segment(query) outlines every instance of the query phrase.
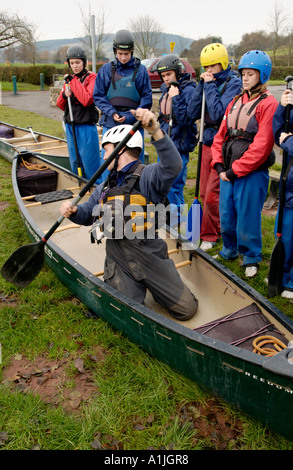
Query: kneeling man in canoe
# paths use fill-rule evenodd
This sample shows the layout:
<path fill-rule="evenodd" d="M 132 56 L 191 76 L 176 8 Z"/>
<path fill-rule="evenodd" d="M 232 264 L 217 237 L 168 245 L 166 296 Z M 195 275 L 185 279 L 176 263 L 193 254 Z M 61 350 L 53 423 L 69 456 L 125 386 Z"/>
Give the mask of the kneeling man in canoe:
<path fill-rule="evenodd" d="M 159 162 L 143 166 L 138 158 L 143 145 L 141 134 L 138 130 L 109 165 L 110 174 L 105 182 L 97 186 L 87 202 L 71 207 L 70 201 L 63 202 L 60 209 L 63 216 L 80 225 L 92 225 L 91 237 L 99 242 L 106 236 L 106 253 L 104 275 L 104 281 L 127 296 L 143 304 L 148 288 L 156 301 L 168 309 L 173 317 L 182 321 L 192 318 L 198 307 L 198 301 L 182 281 L 173 262 L 168 256 L 167 245 L 158 235 L 158 229 L 162 213 L 165 213 L 165 200 L 173 182 L 182 169 L 182 160 L 172 141 L 160 128 L 153 113 L 145 109 L 136 109 L 135 116 L 152 137 L 152 143 L 155 147 L 159 158 Z M 103 137 L 102 145 L 105 150 L 105 161 L 114 149 L 129 131 L 130 125 L 120 125 L 110 129 Z M 157 211 L 158 206 L 161 210 Z"/>

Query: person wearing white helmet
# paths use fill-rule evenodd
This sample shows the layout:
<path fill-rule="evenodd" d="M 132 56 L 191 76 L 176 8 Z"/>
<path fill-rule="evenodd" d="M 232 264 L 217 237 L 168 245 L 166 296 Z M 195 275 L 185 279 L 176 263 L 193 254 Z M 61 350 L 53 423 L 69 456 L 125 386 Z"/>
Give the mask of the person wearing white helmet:
<path fill-rule="evenodd" d="M 167 244 L 157 235 L 158 222 L 153 215 L 156 204 L 163 211 L 165 200 L 174 180 L 182 169 L 182 160 L 172 141 L 160 128 L 153 113 L 149 110 L 138 108 L 134 116 L 142 122 L 142 126 L 148 130 L 159 157 L 159 162 L 144 166 L 138 158 L 142 147 L 142 137 L 138 130 L 109 166 L 110 174 L 106 181 L 97 187 L 87 202 L 71 208 L 70 201 L 65 201 L 61 206 L 61 214 L 76 223 L 83 225 L 92 225 L 92 241 L 96 240 L 99 244 L 106 236 L 106 254 L 104 272 L 104 281 L 124 294 L 140 303 L 144 302 L 147 288 L 149 289 L 155 300 L 168 309 L 176 319 L 184 321 L 190 319 L 197 311 L 198 301 L 182 281 L 172 260 L 168 258 Z M 105 152 L 105 161 L 110 155 L 116 146 L 129 131 L 130 125 L 120 125 L 112 128 L 104 134 L 102 142 Z M 146 215 L 142 218 L 139 214 L 135 228 L 132 213 L 137 212 Z M 127 225 L 131 229 L 126 231 Z"/>
<path fill-rule="evenodd" d="M 267 194 L 269 181 L 268 168 L 274 163 L 275 157 L 273 150 L 274 140 L 272 125 L 273 117 L 278 105 L 276 98 L 267 90 L 266 83 L 270 77 L 272 66 L 270 58 L 264 51 L 252 50 L 243 55 L 239 63 L 238 69 L 242 78 L 242 92 L 232 100 L 228 106 L 219 130 L 214 139 L 212 147 L 212 167 L 217 171 L 220 181 L 220 204 L 219 208 L 223 246 L 219 254 L 225 259 L 235 259 L 239 254 L 243 256 L 243 265 L 246 277 L 252 277 L 257 274 L 259 263 L 262 259 L 261 213 Z"/>
<path fill-rule="evenodd" d="M 67 51 L 67 63 L 73 73 L 65 74 L 65 82 L 56 103 L 59 108 L 64 111 L 64 118 L 69 155 L 70 165 L 73 172 L 78 174 L 80 168 L 83 177 L 89 179 L 98 169 L 100 165 L 100 152 L 97 125 L 99 117 L 99 113 L 93 101 L 93 91 L 96 77 L 96 73 L 90 72 L 86 69 L 87 59 L 85 50 L 80 46 L 71 46 Z M 70 114 L 70 103 L 72 111 L 72 117 Z M 78 159 L 76 153 L 76 146 L 77 144 Z M 76 135 L 76 145 L 74 143 Z M 102 181 L 100 178 L 98 183 Z M 73 124 L 71 119 L 73 117 Z"/>
<path fill-rule="evenodd" d="M 190 99 L 187 113 L 190 118 L 196 120 L 201 118 L 203 93 L 205 97 L 205 109 L 202 154 L 200 172 L 200 197 L 203 208 L 200 236 L 202 241 L 200 248 L 204 251 L 211 249 L 221 235 L 220 231 L 219 208 L 219 180 L 216 171 L 210 168 L 211 158 L 212 160 L 211 149 L 214 137 L 218 130 L 226 108 L 234 96 L 241 92 L 241 81 L 229 65 L 228 51 L 222 43 L 212 43 L 207 45 L 202 49 L 200 57 L 201 66 L 204 68 L 204 72 L 200 75 L 200 80 Z"/>

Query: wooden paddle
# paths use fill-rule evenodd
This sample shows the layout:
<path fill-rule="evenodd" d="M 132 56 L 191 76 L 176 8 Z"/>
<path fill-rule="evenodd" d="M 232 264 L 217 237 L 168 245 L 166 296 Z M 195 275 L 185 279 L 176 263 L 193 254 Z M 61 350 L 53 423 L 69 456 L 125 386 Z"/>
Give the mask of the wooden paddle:
<path fill-rule="evenodd" d="M 282 286 L 284 267 L 285 254 L 284 247 L 282 240 L 282 236 L 283 214 L 285 202 L 286 180 L 287 156 L 287 152 L 283 151 L 280 189 L 277 231 L 276 243 L 271 254 L 268 278 L 268 297 L 273 297 L 279 294 L 282 290 Z M 290 114 L 291 106 L 287 104 L 285 113 L 284 132 L 288 133 L 290 129 Z M 286 88 L 290 88 L 292 91 L 293 76 L 288 76 L 285 80 L 287 84 Z"/>
<path fill-rule="evenodd" d="M 39 273 L 43 266 L 44 262 L 44 246 L 52 235 L 63 221 L 65 217 L 61 215 L 40 241 L 26 245 L 17 249 L 8 259 L 3 266 L 1 270 L 2 276 L 8 281 L 18 287 L 25 287 L 30 284 Z M 116 147 L 107 159 L 85 185 L 71 203 L 71 207 L 75 207 L 78 203 L 109 165 L 134 134 L 141 127 L 141 121 L 137 121 L 130 130 L 129 132 Z"/>
<path fill-rule="evenodd" d="M 75 151 L 77 163 L 77 168 L 78 174 L 81 178 L 83 176 L 81 166 L 79 153 L 76 136 L 75 128 L 75 124 L 74 120 L 73 115 L 71 100 L 70 96 L 67 97 L 69 112 L 71 123 L 73 138 Z M 70 86 L 67 83 L 66 87 Z"/>
<path fill-rule="evenodd" d="M 203 136 L 204 129 L 205 107 L 205 94 L 203 90 L 201 116 L 200 129 L 198 149 L 198 154 L 197 173 L 195 191 L 195 197 L 193 202 L 189 210 L 187 218 L 187 227 L 188 233 L 186 233 L 186 238 L 194 243 L 199 243 L 200 237 L 200 232 L 202 216 L 202 208 L 198 198 L 199 194 L 200 179 L 201 163 L 202 156 Z"/>

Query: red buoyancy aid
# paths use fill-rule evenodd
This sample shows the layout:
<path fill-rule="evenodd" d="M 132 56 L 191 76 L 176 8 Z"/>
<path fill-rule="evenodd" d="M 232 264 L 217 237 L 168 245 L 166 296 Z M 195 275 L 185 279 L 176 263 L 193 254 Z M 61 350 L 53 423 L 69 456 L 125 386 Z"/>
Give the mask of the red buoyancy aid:
<path fill-rule="evenodd" d="M 244 104 L 241 97 L 235 100 L 227 116 L 227 130 L 222 151 L 225 169 L 231 168 L 233 162 L 241 157 L 245 152 L 253 141 L 254 137 L 258 131 L 258 123 L 255 117 L 258 104 L 264 99 L 271 95 L 271 93 L 267 91 L 256 98 L 245 103 Z M 275 155 L 273 151 L 269 156 L 265 163 L 261 165 L 261 169 L 267 168 L 273 164 L 275 160 Z"/>
<path fill-rule="evenodd" d="M 252 141 L 254 136 L 258 132 L 258 127 L 256 119 L 253 119 L 259 102 L 268 97 L 271 93 L 266 91 L 256 98 L 245 103 L 242 102 L 242 96 L 237 100 L 235 100 L 227 116 L 227 135 L 235 137 L 242 137 L 248 139 Z"/>

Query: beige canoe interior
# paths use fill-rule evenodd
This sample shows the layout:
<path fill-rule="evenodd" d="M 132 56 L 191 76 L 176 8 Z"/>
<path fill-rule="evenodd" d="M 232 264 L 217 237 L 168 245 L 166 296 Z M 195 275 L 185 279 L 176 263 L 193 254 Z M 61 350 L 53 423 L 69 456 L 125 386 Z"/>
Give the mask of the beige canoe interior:
<path fill-rule="evenodd" d="M 193 254 L 190 258 L 190 251 L 177 246 L 177 239 L 170 237 L 165 239 L 168 245 L 169 257 L 172 258 L 183 280 L 199 301 L 199 307 L 195 316 L 190 320 L 181 324 L 192 329 L 196 328 L 250 305 L 253 301 L 250 296 L 237 285 L 198 254 L 197 250 L 193 250 Z M 77 263 L 103 280 L 103 276 L 105 252 L 105 239 L 98 245 L 90 242 L 90 227 L 79 226 L 65 219 L 50 239 Z M 45 234 L 60 216 L 60 209 L 61 201 L 44 204 L 34 202 L 32 197 L 25 197 L 23 201 L 27 209 L 40 228 Z M 77 196 L 81 188 L 78 184 L 78 180 L 72 175 L 59 172 L 56 190 L 70 189 Z M 148 293 L 145 302 L 146 306 L 170 318 L 168 311 L 155 302 L 150 293 Z M 288 338 L 288 331 L 274 318 L 258 304 L 261 310 L 270 322 L 274 324 L 281 332 L 285 333 L 288 341 L 292 340 L 293 336 Z M 83 197 L 82 202 L 89 198 L 89 193 Z"/>
<path fill-rule="evenodd" d="M 10 138 L 1 138 L 0 140 L 5 143 L 9 144 L 14 147 L 16 151 L 25 151 L 36 152 L 45 156 L 46 156 L 46 153 L 53 155 L 68 156 L 68 150 L 67 143 L 63 139 L 59 139 L 56 137 L 43 135 L 33 131 L 32 132 L 24 130 L 17 128 L 13 128 L 14 132 L 14 137 Z"/>

